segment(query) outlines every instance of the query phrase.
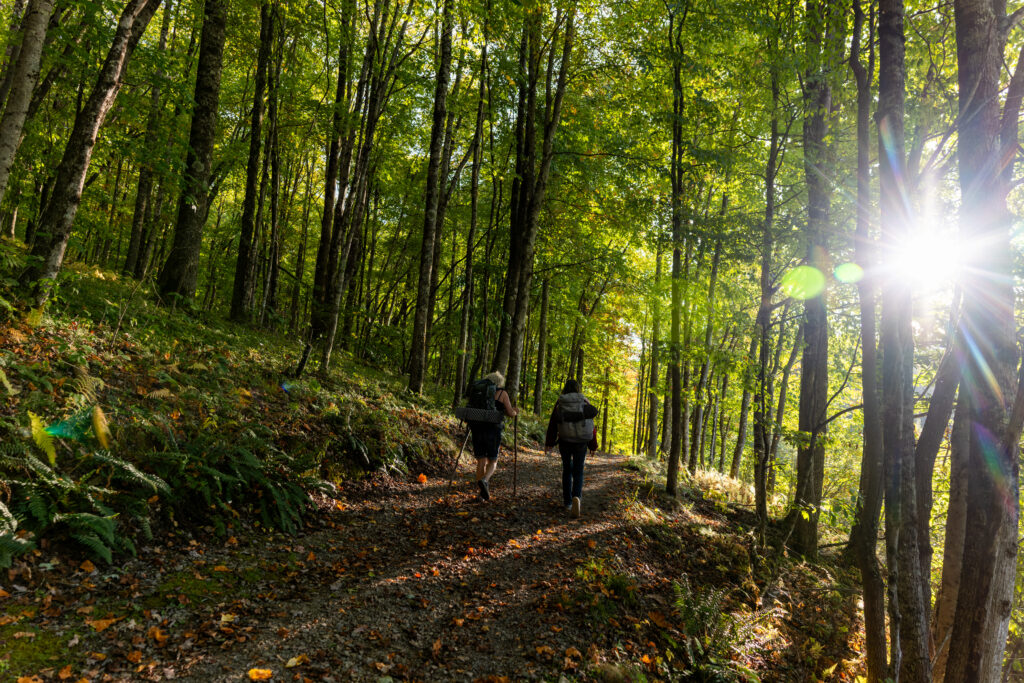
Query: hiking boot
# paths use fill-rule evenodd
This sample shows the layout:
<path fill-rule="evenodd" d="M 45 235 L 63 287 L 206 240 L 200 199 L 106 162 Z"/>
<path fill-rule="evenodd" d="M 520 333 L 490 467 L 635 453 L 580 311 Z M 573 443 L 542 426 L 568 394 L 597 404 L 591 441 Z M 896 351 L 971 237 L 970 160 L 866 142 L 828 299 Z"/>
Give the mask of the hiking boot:
<path fill-rule="evenodd" d="M 489 486 L 487 481 L 483 479 L 478 480 L 479 495 L 484 501 L 489 500 Z"/>
<path fill-rule="evenodd" d="M 580 514 L 581 504 L 581 499 L 578 497 L 573 497 L 572 502 L 570 508 L 570 516 L 575 519 L 575 518 L 579 518 Z"/>

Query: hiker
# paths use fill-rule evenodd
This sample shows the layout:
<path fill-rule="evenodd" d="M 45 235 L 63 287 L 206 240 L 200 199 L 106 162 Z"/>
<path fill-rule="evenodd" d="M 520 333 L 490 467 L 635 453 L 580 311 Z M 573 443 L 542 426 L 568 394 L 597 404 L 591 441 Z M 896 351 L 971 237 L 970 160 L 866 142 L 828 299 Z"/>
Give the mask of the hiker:
<path fill-rule="evenodd" d="M 490 499 L 489 481 L 496 469 L 503 428 L 503 420 L 497 423 L 472 421 L 468 422 L 472 437 L 474 454 L 477 461 L 476 479 L 480 498 L 485 501 Z M 469 407 L 492 411 L 501 411 L 505 416 L 514 417 L 519 413 L 511 404 L 508 392 L 504 389 L 505 379 L 500 372 L 495 371 L 475 382 L 468 389 Z"/>
<path fill-rule="evenodd" d="M 562 487 L 563 505 L 574 519 L 580 516 L 584 468 L 587 451 L 595 452 L 598 446 L 593 418 L 598 414 L 597 408 L 590 404 L 581 392 L 579 382 L 570 379 L 565 384 L 562 392 L 555 404 L 547 428 L 545 440 L 545 456 L 549 453 L 554 445 L 558 445 L 562 460 Z"/>

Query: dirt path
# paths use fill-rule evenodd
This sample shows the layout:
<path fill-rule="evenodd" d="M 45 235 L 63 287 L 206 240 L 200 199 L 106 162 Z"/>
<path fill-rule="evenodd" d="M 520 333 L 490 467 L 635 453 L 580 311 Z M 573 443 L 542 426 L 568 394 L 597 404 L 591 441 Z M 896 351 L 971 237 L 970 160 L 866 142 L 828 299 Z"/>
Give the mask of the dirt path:
<path fill-rule="evenodd" d="M 600 455 L 588 458 L 582 518 L 570 520 L 561 506 L 559 457 L 526 450 L 519 455 L 518 497 L 512 498 L 512 458 L 503 455 L 488 504 L 477 501 L 469 464 L 464 456 L 460 478 L 445 503 L 445 482 L 402 485 L 374 499 L 347 504 L 332 516 L 335 527 L 310 534 L 290 548 L 304 565 L 294 577 L 284 572 L 284 581 L 261 585 L 264 618 L 230 622 L 234 632 L 249 626 L 244 642 L 233 641 L 228 648 L 194 652 L 179 678 L 197 681 L 237 681 L 252 667 L 272 670 L 278 679 L 293 678 L 285 666 L 291 658 L 309 657 L 310 662 L 293 669 L 323 680 L 379 681 L 383 675 L 424 681 L 547 677 L 584 658 L 593 640 L 586 623 L 568 618 L 556 607 L 586 561 L 607 553 L 609 540 L 623 534 L 623 523 L 616 513 L 626 485 L 618 458 Z M 242 548 L 226 566 L 245 564 L 261 553 L 257 547 Z"/>

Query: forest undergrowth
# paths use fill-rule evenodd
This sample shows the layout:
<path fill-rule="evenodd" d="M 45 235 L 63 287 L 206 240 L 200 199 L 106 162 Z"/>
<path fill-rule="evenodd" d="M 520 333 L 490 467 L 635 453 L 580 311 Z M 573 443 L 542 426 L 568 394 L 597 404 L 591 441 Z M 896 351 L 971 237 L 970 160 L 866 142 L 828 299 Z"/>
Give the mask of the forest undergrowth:
<path fill-rule="evenodd" d="M 706 475 L 691 480 L 680 501 L 665 496 L 655 464 L 602 455 L 591 459 L 585 518 L 571 525 L 552 500 L 559 465 L 536 450 L 543 421 L 523 418 L 517 497 L 508 496 L 508 459 L 503 460 L 501 495 L 486 509 L 475 501 L 466 458 L 451 496 L 444 482 L 461 441 L 458 426 L 448 413 L 451 396 L 407 393 L 402 378 L 342 356 L 332 376 L 286 379 L 301 350 L 297 339 L 233 326 L 205 312 L 159 308 L 148 292 L 95 269 L 67 271 L 46 310 L 0 315 L 0 680 L 487 680 L 855 680 L 862 672 L 862 637 L 855 577 L 827 555 L 819 564 L 806 564 L 780 550 L 786 525 L 770 528 L 767 547 L 758 549 L 744 484 Z"/>

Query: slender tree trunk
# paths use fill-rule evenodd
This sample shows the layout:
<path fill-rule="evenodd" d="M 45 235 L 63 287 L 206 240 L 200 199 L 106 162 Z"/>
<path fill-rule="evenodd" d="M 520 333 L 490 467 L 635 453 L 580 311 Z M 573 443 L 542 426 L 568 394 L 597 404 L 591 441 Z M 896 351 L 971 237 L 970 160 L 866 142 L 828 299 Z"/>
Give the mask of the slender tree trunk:
<path fill-rule="evenodd" d="M 22 134 L 33 92 L 39 79 L 41 56 L 48 25 L 56 0 L 31 0 L 21 22 L 21 39 L 17 46 L 17 57 L 10 66 L 10 91 L 0 98 L 0 111 L 4 112 L 0 120 L 0 203 L 2 203 L 8 184 L 15 155 L 22 139 Z"/>
<path fill-rule="evenodd" d="M 868 68 L 861 61 L 861 36 L 865 17 L 860 0 L 853 0 L 855 21 L 850 61 L 857 83 L 857 207 L 855 240 L 857 259 L 865 268 L 865 275 L 858 284 L 861 314 L 862 374 L 862 393 L 864 421 L 860 488 L 849 546 L 861 574 L 863 591 L 868 683 L 879 683 L 886 677 L 888 661 L 886 646 L 885 604 L 885 588 L 877 557 L 877 539 L 883 492 L 883 451 L 881 411 L 878 377 L 874 257 L 870 232 L 871 181 L 870 138 L 871 80 L 874 72 L 874 35 L 873 12 L 868 24 Z"/>
<path fill-rule="evenodd" d="M 741 462 L 746 443 L 747 435 L 749 410 L 752 396 L 750 371 L 753 366 L 758 344 L 758 336 L 755 332 L 752 336 L 746 357 L 746 362 L 743 367 L 743 391 L 737 429 L 737 439 L 733 453 L 729 476 L 735 480 L 739 477 Z"/>
<path fill-rule="evenodd" d="M 54 281 L 60 269 L 76 215 L 98 133 L 118 94 L 132 53 L 161 0 L 131 0 L 124 7 L 110 48 L 89 97 L 77 115 L 61 161 L 55 173 L 53 188 L 40 219 L 32 254 L 38 260 L 21 275 L 20 282 L 23 287 L 31 288 L 31 299 L 39 306 L 48 299 Z"/>
<path fill-rule="evenodd" d="M 515 310 L 510 332 L 507 385 L 514 391 L 519 385 L 524 349 L 524 341 L 533 272 L 535 244 L 538 232 L 540 212 L 543 207 L 554 153 L 554 140 L 560 121 L 575 36 L 575 16 L 576 8 L 574 4 L 566 16 L 557 80 L 553 88 L 556 40 L 552 39 L 547 66 L 547 83 L 539 166 L 534 170 L 534 159 L 533 113 L 536 108 L 536 87 L 532 87 L 527 99 L 528 110 L 525 141 L 529 167 L 524 177 L 525 193 L 520 200 L 522 222 L 521 262 Z M 539 61 L 539 25 L 534 38 Z M 556 29 L 553 37 L 557 38 L 561 15 L 555 18 Z M 532 81 L 535 85 L 537 81 L 535 76 Z"/>
<path fill-rule="evenodd" d="M 261 5 L 259 43 L 250 121 L 249 149 L 238 246 L 230 313 L 230 319 L 237 321 L 246 321 L 252 313 L 256 284 L 256 205 L 259 189 L 261 164 L 260 160 L 263 141 L 263 126 L 267 76 L 270 65 L 272 45 L 274 41 L 274 25 L 270 0 L 264 0 Z"/>
<path fill-rule="evenodd" d="M 689 469 L 691 473 L 696 472 L 698 453 L 703 453 L 704 431 L 703 425 L 704 411 L 703 394 L 708 384 L 709 374 L 711 367 L 711 343 L 714 332 L 714 315 L 715 290 L 722 247 L 722 240 L 716 240 L 709 282 L 707 305 L 708 309 L 703 348 L 705 356 L 697 386 L 695 390 L 695 404 L 694 430 L 691 439 L 691 447 L 689 461 Z"/>
<path fill-rule="evenodd" d="M 823 484 L 824 452 L 828 382 L 828 325 L 825 295 L 823 290 L 804 302 L 803 337 L 805 345 L 801 365 L 801 388 L 798 427 L 808 441 L 798 446 L 796 506 L 798 510 L 794 538 L 794 548 L 804 556 L 815 557 L 817 553 L 819 515 Z M 806 16 L 807 50 L 810 62 L 804 81 L 804 172 L 808 195 L 808 215 L 806 231 L 808 238 L 807 264 L 827 275 L 827 235 L 830 212 L 830 199 L 828 159 L 829 120 L 831 105 L 829 58 L 837 38 L 830 24 L 831 0 L 808 0 Z"/>
<path fill-rule="evenodd" d="M 649 404 L 647 417 L 648 435 L 646 446 L 647 457 L 652 460 L 656 459 L 658 446 L 658 412 L 659 350 L 661 330 L 660 286 L 662 265 L 662 246 L 659 239 L 656 255 L 656 263 L 654 287 L 654 293 L 652 299 L 653 316 L 652 333 L 650 348 L 650 362 L 648 400 Z"/>
<path fill-rule="evenodd" d="M 150 212 L 150 201 L 152 193 L 154 176 L 154 161 L 149 151 L 157 148 L 159 143 L 161 110 L 161 84 L 164 78 L 162 65 L 157 68 L 154 75 L 147 119 L 144 148 L 146 151 L 141 159 L 130 236 L 122 272 L 129 276 L 135 276 L 144 270 L 138 266 L 144 250 L 144 237 Z M 164 6 L 159 43 L 159 53 L 165 54 L 174 0 L 167 0 Z"/>
<path fill-rule="evenodd" d="M 435 244 L 438 228 L 438 205 L 440 188 L 444 180 L 440 175 L 447 113 L 447 100 L 450 74 L 452 19 L 450 0 L 444 2 L 435 92 L 426 186 L 426 206 L 420 256 L 419 279 L 414 324 L 410 348 L 411 352 L 409 390 L 418 394 L 422 389 L 426 364 L 428 317 Z"/>

